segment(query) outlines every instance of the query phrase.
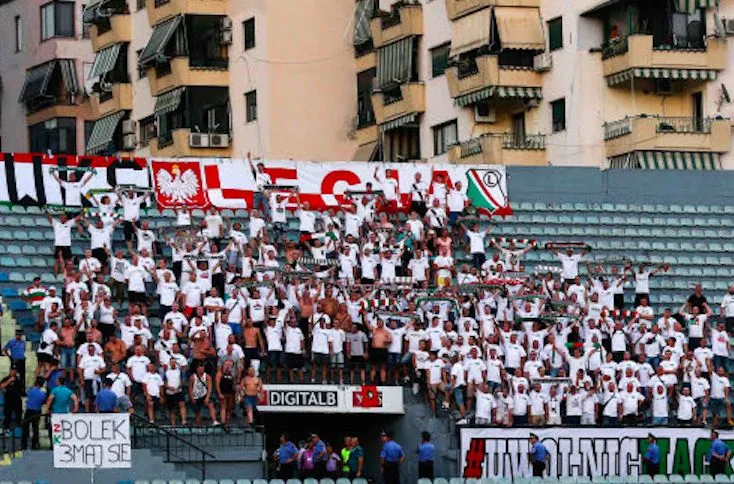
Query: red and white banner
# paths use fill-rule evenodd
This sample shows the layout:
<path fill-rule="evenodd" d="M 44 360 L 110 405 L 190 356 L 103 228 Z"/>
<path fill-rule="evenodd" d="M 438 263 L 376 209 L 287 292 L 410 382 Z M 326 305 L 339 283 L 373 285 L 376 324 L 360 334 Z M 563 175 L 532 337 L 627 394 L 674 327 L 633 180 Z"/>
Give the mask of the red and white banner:
<path fill-rule="evenodd" d="M 344 196 L 345 192 L 366 190 L 369 183 L 374 191 L 382 190 L 382 181 L 387 177 L 396 179 L 400 198 L 400 209 L 408 211 L 411 200 L 410 192 L 416 173 L 421 173 L 423 181 L 429 184 L 429 195 L 433 190 L 433 182 L 441 177 L 449 189 L 461 181 L 461 189 L 473 202 L 475 206 L 489 215 L 508 215 L 512 213 L 508 203 L 505 167 L 499 166 L 442 165 L 347 162 L 264 161 L 265 170 L 270 176 L 274 185 L 298 187 L 301 201 L 309 204 L 311 209 L 320 210 L 335 208 L 349 204 Z M 166 181 L 176 179 L 173 173 L 177 166 L 181 177 L 189 169 L 198 176 L 196 200 L 206 199 L 209 206 L 218 208 L 241 209 L 252 207 L 255 182 L 247 160 L 225 160 L 205 159 L 199 161 L 200 167 L 198 171 L 192 166 L 197 161 L 157 160 L 152 162 L 153 178 L 160 208 L 172 208 L 181 205 L 180 198 L 172 201 L 169 195 L 171 187 Z M 169 173 L 162 184 L 158 175 L 163 169 Z M 196 204 L 191 204 L 197 208 L 206 208 Z"/>
<path fill-rule="evenodd" d="M 258 410 L 264 412 L 299 413 L 366 413 L 389 414 L 404 414 L 403 387 L 344 385 L 289 385 L 265 384 L 258 402 Z"/>

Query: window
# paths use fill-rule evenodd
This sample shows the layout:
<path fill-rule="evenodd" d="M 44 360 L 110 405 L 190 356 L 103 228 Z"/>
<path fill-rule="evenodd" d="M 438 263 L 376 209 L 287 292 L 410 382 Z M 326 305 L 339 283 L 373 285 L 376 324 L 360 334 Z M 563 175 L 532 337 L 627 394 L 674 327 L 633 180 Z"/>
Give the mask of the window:
<path fill-rule="evenodd" d="M 34 153 L 44 153 L 49 150 L 54 153 L 77 154 L 76 141 L 76 118 L 54 118 L 29 127 L 30 151 Z"/>
<path fill-rule="evenodd" d="M 563 32 L 562 17 L 558 17 L 547 22 L 548 26 L 549 44 L 549 50 L 552 51 L 563 48 Z"/>
<path fill-rule="evenodd" d="M 253 17 L 243 22 L 244 34 L 244 46 L 245 50 L 253 49 L 256 45 L 255 30 L 255 18 Z"/>
<path fill-rule="evenodd" d="M 246 111 L 246 121 L 249 122 L 257 120 L 257 94 L 255 90 L 245 93 Z"/>
<path fill-rule="evenodd" d="M 89 140 L 91 136 L 95 122 L 96 121 L 91 121 L 85 120 L 84 123 L 84 142 L 85 150 L 87 146 L 88 147 Z"/>
<path fill-rule="evenodd" d="M 358 127 L 361 128 L 375 124 L 375 120 L 371 97 L 373 89 L 373 81 L 376 76 L 376 69 L 372 68 L 358 73 L 357 78 L 358 106 L 357 104 L 358 122 Z"/>
<path fill-rule="evenodd" d="M 156 134 L 155 123 L 155 116 L 150 116 L 140 120 L 139 125 L 140 135 L 139 133 L 140 146 L 145 147 L 149 145 L 151 139 L 155 138 Z"/>
<path fill-rule="evenodd" d="M 21 52 L 23 48 L 23 32 L 21 18 L 20 16 L 15 16 L 14 22 L 15 28 L 15 52 Z"/>
<path fill-rule="evenodd" d="M 566 129 L 565 97 L 552 102 L 551 101 L 552 121 L 552 131 L 557 132 L 562 131 Z"/>
<path fill-rule="evenodd" d="M 431 49 L 432 69 L 432 77 L 442 76 L 448 66 L 449 58 L 450 44 L 448 43 Z"/>
<path fill-rule="evenodd" d="M 75 6 L 73 2 L 63 2 L 56 1 L 45 4 L 41 8 L 41 41 L 56 37 L 74 37 L 74 8 Z"/>
<path fill-rule="evenodd" d="M 458 138 L 457 133 L 457 122 L 455 120 L 433 127 L 434 149 L 434 155 L 439 155 L 447 152 L 448 147 L 456 143 Z"/>

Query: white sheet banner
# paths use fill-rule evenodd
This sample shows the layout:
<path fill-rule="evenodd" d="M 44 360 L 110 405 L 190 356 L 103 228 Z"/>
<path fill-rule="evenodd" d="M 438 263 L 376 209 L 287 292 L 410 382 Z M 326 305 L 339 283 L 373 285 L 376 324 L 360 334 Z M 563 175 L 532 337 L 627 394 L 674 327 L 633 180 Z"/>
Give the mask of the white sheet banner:
<path fill-rule="evenodd" d="M 404 414 L 403 392 L 401 387 L 378 386 L 340 385 L 288 385 L 266 384 L 258 402 L 258 410 L 264 412 L 301 413 L 364 413 L 387 414 Z"/>
<path fill-rule="evenodd" d="M 130 417 L 128 413 L 116 414 L 68 414 L 52 414 L 52 429 L 54 468 L 130 468 L 132 456 L 130 433 Z"/>
<path fill-rule="evenodd" d="M 645 473 L 642 458 L 647 448 L 647 438 L 649 434 L 655 435 L 660 451 L 661 470 L 668 474 L 700 474 L 708 472 L 705 462 L 711 444 L 710 430 L 702 428 L 642 428 L 636 427 L 614 428 L 576 427 L 558 427 L 554 428 L 461 428 L 461 462 L 462 476 L 466 478 L 519 478 L 532 477 L 532 471 L 528 457 L 530 432 L 535 433 L 549 451 L 550 462 L 545 474 L 550 477 L 595 476 L 637 476 Z M 734 431 L 721 430 L 720 437 L 730 448 L 734 450 Z"/>

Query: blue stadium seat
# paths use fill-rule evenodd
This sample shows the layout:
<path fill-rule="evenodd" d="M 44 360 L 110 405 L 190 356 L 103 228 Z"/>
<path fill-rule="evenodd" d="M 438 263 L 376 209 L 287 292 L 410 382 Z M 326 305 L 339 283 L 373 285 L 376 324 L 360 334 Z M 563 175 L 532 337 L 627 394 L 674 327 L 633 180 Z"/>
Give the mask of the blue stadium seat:
<path fill-rule="evenodd" d="M 343 478 L 339 478 L 338 480 L 337 478 L 336 484 L 351 484 L 351 480 Z M 300 479 L 288 479 L 285 484 L 301 484 L 301 483 Z"/>

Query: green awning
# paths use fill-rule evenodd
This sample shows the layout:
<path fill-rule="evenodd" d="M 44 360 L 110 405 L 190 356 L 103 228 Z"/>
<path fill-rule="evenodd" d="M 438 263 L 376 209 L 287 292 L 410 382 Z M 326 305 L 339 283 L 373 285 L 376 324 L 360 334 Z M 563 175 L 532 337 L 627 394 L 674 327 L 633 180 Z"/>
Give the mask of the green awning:
<path fill-rule="evenodd" d="M 57 61 L 54 60 L 29 69 L 26 73 L 26 79 L 19 98 L 19 102 L 27 102 L 35 98 L 40 97 L 45 95 Z"/>
<path fill-rule="evenodd" d="M 156 100 L 155 109 L 155 114 L 159 116 L 177 110 L 180 105 L 185 88 L 186 87 L 179 87 L 158 96 Z"/>
<path fill-rule="evenodd" d="M 703 81 L 716 80 L 718 74 L 716 70 L 706 69 L 680 69 L 658 68 L 633 68 L 607 77 L 607 82 L 609 86 L 616 85 L 628 81 L 633 78 L 659 79 L 680 80 L 701 80 Z"/>
<path fill-rule="evenodd" d="M 389 121 L 388 121 L 380 125 L 380 128 L 383 133 L 390 130 L 412 123 L 416 122 L 419 113 L 412 113 Z"/>
<path fill-rule="evenodd" d="M 357 7 L 355 10 L 355 17 L 354 22 L 355 26 L 354 31 L 353 44 L 356 46 L 363 44 L 371 40 L 372 36 L 370 28 L 370 22 L 374 15 L 375 5 L 375 0 L 359 0 Z"/>
<path fill-rule="evenodd" d="M 163 22 L 155 26 L 150 38 L 140 55 L 138 61 L 140 65 L 147 65 L 155 61 L 158 56 L 162 54 L 166 46 L 172 37 L 177 28 L 182 24 L 183 16 L 179 15 Z"/>
<path fill-rule="evenodd" d="M 675 0 L 676 10 L 681 13 L 685 13 L 692 14 L 696 12 L 696 9 L 701 8 L 703 9 L 711 7 L 718 7 L 718 0 Z"/>
<path fill-rule="evenodd" d="M 494 87 L 488 87 L 480 90 L 468 93 L 460 96 L 455 99 L 455 103 L 459 106 L 466 106 L 471 105 L 484 100 L 491 98 L 494 94 Z"/>
<path fill-rule="evenodd" d="M 467 106 L 494 97 L 505 98 L 542 99 L 542 89 L 538 87 L 523 87 L 501 86 L 491 86 L 457 97 L 454 102 L 459 106 Z"/>
<path fill-rule="evenodd" d="M 716 170 L 721 169 L 720 157 L 719 153 L 702 152 L 652 151 L 637 151 L 635 155 L 637 163 L 641 169 L 654 170 Z"/>
<path fill-rule="evenodd" d="M 103 4 L 109 0 L 88 0 L 83 12 L 83 22 L 88 23 L 93 23 L 98 18 L 98 14 L 99 10 Z"/>
<path fill-rule="evenodd" d="M 125 115 L 125 111 L 120 111 L 99 119 L 95 123 L 92 129 L 85 153 L 89 155 L 98 154 L 104 152 L 112 142 L 114 137 L 115 131 L 121 120 Z"/>
<path fill-rule="evenodd" d="M 377 79 L 381 89 L 387 87 L 406 82 L 410 80 L 413 70 L 413 49 L 414 41 L 413 37 L 409 37 L 389 44 L 378 49 Z"/>
<path fill-rule="evenodd" d="M 116 64 L 122 45 L 118 43 L 105 48 L 97 53 L 90 73 L 90 79 L 103 75 L 113 70 Z"/>

